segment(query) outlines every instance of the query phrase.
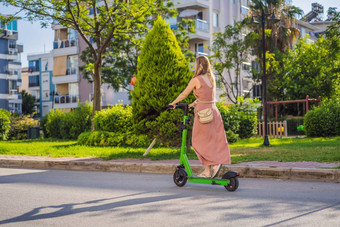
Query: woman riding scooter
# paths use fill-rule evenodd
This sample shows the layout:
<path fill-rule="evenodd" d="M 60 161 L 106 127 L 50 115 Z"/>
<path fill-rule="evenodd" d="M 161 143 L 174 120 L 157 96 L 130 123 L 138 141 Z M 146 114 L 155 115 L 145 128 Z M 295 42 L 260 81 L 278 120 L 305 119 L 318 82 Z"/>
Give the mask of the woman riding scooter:
<path fill-rule="evenodd" d="M 216 82 L 210 67 L 210 63 L 207 57 L 201 56 L 196 59 L 194 76 L 189 83 L 186 89 L 171 103 L 169 105 L 175 107 L 177 103 L 184 99 L 193 91 L 196 98 L 196 101 L 189 105 L 189 107 L 195 107 L 195 115 L 192 136 L 192 146 L 201 163 L 205 168 L 203 172 L 198 175 L 198 177 L 211 178 L 215 178 L 218 174 L 223 164 L 230 164 L 230 152 L 225 133 L 223 122 L 220 114 L 215 104 Z M 203 114 L 205 118 L 203 121 Z"/>

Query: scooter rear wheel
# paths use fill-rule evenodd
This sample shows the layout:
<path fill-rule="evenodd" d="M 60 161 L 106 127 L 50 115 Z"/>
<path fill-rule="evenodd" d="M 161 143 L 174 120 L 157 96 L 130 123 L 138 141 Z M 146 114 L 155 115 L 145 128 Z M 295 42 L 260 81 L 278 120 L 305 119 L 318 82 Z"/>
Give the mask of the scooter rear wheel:
<path fill-rule="evenodd" d="M 181 187 L 185 185 L 187 181 L 187 175 L 186 171 L 182 168 L 179 168 L 178 170 L 177 168 L 173 176 L 174 183 L 178 186 Z"/>
<path fill-rule="evenodd" d="M 236 191 L 239 185 L 238 177 L 233 177 L 229 179 L 230 181 L 230 183 L 228 185 L 224 186 L 227 190 L 231 192 Z M 223 177 L 222 177 L 222 179 L 228 179 Z"/>

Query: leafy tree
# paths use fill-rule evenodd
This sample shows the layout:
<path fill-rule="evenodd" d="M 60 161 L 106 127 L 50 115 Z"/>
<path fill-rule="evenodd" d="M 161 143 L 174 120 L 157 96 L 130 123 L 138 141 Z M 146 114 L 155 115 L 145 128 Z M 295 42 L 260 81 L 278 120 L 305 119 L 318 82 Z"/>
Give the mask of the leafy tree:
<path fill-rule="evenodd" d="M 91 63 L 87 65 L 86 69 L 91 75 L 94 85 L 93 116 L 95 112 L 101 110 L 101 85 L 102 81 L 101 76 L 103 60 L 108 50 L 108 45 L 113 38 L 123 38 L 128 39 L 132 37 L 141 30 L 145 30 L 147 27 L 146 18 L 156 14 L 167 6 L 163 0 L 147 0 L 143 1 L 137 0 L 119 0 L 109 1 L 105 0 L 101 1 L 87 0 L 30 0 L 3 0 L 1 2 L 18 7 L 26 12 L 26 17 L 30 20 L 40 20 L 43 27 L 56 20 L 63 26 L 77 30 L 81 38 L 85 41 L 89 48 L 89 57 Z M 90 17 L 90 11 L 93 13 Z"/>
<path fill-rule="evenodd" d="M 22 96 L 22 112 L 24 115 L 31 114 L 35 111 L 34 110 L 35 97 L 31 95 L 24 90 L 23 90 L 20 92 Z"/>
<path fill-rule="evenodd" d="M 215 33 L 215 37 L 210 50 L 213 51 L 213 55 L 211 57 L 214 69 L 220 83 L 225 90 L 223 96 L 228 98 L 232 102 L 235 104 L 239 103 L 238 101 L 238 97 L 242 96 L 241 83 L 242 83 L 241 78 L 242 66 L 243 62 L 247 62 L 249 57 L 249 42 L 243 39 L 242 34 L 242 30 L 244 30 L 245 22 L 236 22 L 233 26 L 227 25 L 224 32 Z M 224 72 L 227 72 L 227 77 L 224 76 Z M 253 80 L 254 85 L 256 80 Z"/>
<path fill-rule="evenodd" d="M 113 89 L 117 92 L 121 87 L 129 92 L 130 79 L 137 74 L 137 65 L 138 57 L 141 51 L 142 44 L 148 31 L 140 30 L 138 36 L 131 37 L 129 40 L 121 37 L 112 39 L 108 47 L 108 52 L 103 61 L 102 74 L 102 78 L 103 82 L 110 84 Z M 189 19 L 184 19 L 177 23 L 177 29 L 173 30 L 178 42 L 181 47 L 182 51 L 186 56 L 188 60 L 194 60 L 194 54 L 188 49 L 189 33 L 195 33 L 194 21 Z M 83 68 L 84 70 L 90 62 L 88 57 L 89 49 L 82 53 L 81 57 L 82 61 L 88 63 Z M 166 17 L 174 17 L 178 12 L 171 10 L 166 10 L 161 14 L 167 14 Z M 147 23 L 151 25 L 153 24 L 156 18 L 151 17 L 147 19 Z M 85 77 L 91 81 L 91 75 L 85 71 Z"/>
<path fill-rule="evenodd" d="M 271 15 L 274 11 L 276 16 L 281 20 L 277 23 L 271 23 L 267 20 L 265 26 L 266 50 L 271 54 L 275 54 L 279 59 L 282 53 L 288 49 L 292 49 L 294 43 L 300 37 L 300 33 L 295 24 L 295 19 L 297 15 L 301 15 L 303 11 L 296 7 L 291 5 L 289 0 L 254 0 L 250 6 L 251 15 L 261 15 L 262 9 L 266 15 Z M 283 86 L 282 75 L 278 75 L 276 71 L 268 71 L 267 76 L 268 80 L 267 84 L 268 94 L 267 92 L 268 99 L 283 99 Z M 262 33 L 262 29 L 261 24 L 251 29 L 254 31 L 247 35 L 257 45 L 252 45 L 253 51 L 257 57 L 257 60 L 260 64 L 261 70 L 263 66 L 262 60 L 263 59 Z M 281 61 L 280 67 L 284 67 Z"/>
<path fill-rule="evenodd" d="M 166 110 L 167 105 L 175 99 L 186 87 L 192 76 L 192 72 L 190 72 L 188 62 L 182 53 L 175 36 L 174 35 L 170 28 L 161 17 L 157 18 L 152 29 L 148 34 L 145 39 L 141 53 L 138 59 L 137 72 L 137 78 L 135 88 L 132 93 L 132 97 L 133 117 L 139 132 L 145 132 L 148 130 L 145 126 L 146 122 L 154 122 L 158 116 Z M 193 101 L 193 97 L 187 98 L 187 102 Z"/>
<path fill-rule="evenodd" d="M 305 98 L 307 94 L 312 98 L 316 98 L 320 96 L 323 98 L 329 98 L 333 96 L 338 92 L 338 88 L 337 84 L 340 77 L 340 55 L 335 53 L 332 54 L 329 48 L 329 40 L 320 37 L 316 42 L 311 44 L 306 42 L 306 38 L 299 41 L 294 50 L 288 51 L 284 59 L 285 68 L 283 72 L 284 76 L 283 78 L 284 82 L 285 95 L 286 99 L 301 99 Z"/>

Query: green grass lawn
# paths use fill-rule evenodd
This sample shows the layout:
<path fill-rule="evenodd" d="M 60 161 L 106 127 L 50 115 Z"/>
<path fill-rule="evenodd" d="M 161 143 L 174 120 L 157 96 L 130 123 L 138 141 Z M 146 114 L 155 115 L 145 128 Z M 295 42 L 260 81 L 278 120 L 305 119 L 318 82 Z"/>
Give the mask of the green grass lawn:
<path fill-rule="evenodd" d="M 263 138 L 256 138 L 246 139 L 230 145 L 232 163 L 237 163 L 251 161 L 275 161 L 286 162 L 305 161 L 328 162 L 340 162 L 340 137 L 332 137 L 328 138 L 288 138 L 278 139 L 270 138 L 271 145 L 268 147 L 262 146 Z M 125 147 L 95 147 L 78 145 L 76 141 L 64 140 L 40 139 L 38 140 L 8 141 L 0 141 L 0 155 L 21 155 L 38 156 L 61 157 L 98 157 L 106 160 L 128 158 L 132 158 L 143 159 L 143 154 L 147 148 Z M 179 148 L 153 148 L 145 158 L 156 160 L 179 159 Z M 193 151 L 189 151 L 188 154 L 189 159 L 198 159 Z"/>

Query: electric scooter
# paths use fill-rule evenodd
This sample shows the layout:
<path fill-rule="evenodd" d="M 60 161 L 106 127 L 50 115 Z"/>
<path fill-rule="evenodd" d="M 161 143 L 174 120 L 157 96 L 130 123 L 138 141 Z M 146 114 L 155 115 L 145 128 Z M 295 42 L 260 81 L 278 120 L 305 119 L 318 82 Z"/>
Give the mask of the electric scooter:
<path fill-rule="evenodd" d="M 182 104 L 178 104 L 174 107 L 171 105 L 167 106 L 168 110 L 173 109 L 182 109 L 184 114 L 183 121 L 180 126 L 180 130 L 182 131 L 182 140 L 180 156 L 180 165 L 178 165 L 173 176 L 174 183 L 180 187 L 184 186 L 187 182 L 188 179 L 192 183 L 196 183 L 218 185 L 222 185 L 229 191 L 234 191 L 238 188 L 239 184 L 238 177 L 240 175 L 238 172 L 230 171 L 226 173 L 220 178 L 202 178 L 194 176 L 187 157 L 187 137 L 188 125 L 190 124 L 189 109 L 189 105 L 185 103 L 180 103 Z"/>

